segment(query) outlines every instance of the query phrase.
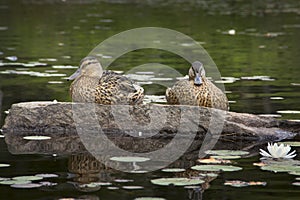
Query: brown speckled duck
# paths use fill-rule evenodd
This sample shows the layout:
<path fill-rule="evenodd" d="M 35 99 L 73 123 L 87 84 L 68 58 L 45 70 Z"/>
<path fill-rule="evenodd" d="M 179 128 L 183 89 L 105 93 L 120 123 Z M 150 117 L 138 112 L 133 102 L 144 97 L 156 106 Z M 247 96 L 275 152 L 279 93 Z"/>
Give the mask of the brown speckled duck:
<path fill-rule="evenodd" d="M 133 105 L 142 103 L 144 95 L 144 89 L 136 84 L 131 80 L 124 76 L 111 71 L 103 71 L 101 65 L 98 60 L 94 57 L 86 57 L 81 61 L 80 66 L 77 71 L 68 78 L 68 80 L 74 80 L 70 87 L 70 91 L 72 98 L 73 102 L 87 102 L 110 105 L 115 104 L 126 104 Z"/>
<path fill-rule="evenodd" d="M 210 107 L 223 110 L 228 110 L 228 100 L 225 94 L 209 80 L 205 77 L 205 72 L 202 62 L 197 61 L 192 64 L 189 70 L 189 80 L 181 80 L 175 83 L 174 87 L 166 89 L 166 99 L 169 104 L 173 104 L 190 105 L 199 106 Z"/>

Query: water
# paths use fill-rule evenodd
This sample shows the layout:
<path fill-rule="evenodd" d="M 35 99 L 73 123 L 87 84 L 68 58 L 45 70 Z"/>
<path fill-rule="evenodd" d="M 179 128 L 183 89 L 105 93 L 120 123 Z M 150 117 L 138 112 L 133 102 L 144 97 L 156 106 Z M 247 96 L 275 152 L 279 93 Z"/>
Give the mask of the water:
<path fill-rule="evenodd" d="M 138 3 L 134 1 L 84 1 L 42 1 L 26 0 L 20 1 L 0 0 L 0 73 L 1 127 L 7 111 L 13 103 L 29 101 L 46 100 L 71 101 L 68 93 L 69 83 L 64 78 L 73 73 L 80 60 L 84 57 L 98 44 L 110 36 L 129 29 L 148 26 L 169 28 L 186 34 L 202 44 L 217 65 L 222 76 L 237 78 L 234 82 L 225 84 L 231 111 L 261 114 L 280 114 L 282 119 L 300 119 L 300 114 L 276 113 L 283 110 L 300 110 L 299 98 L 300 94 L 299 67 L 300 59 L 299 55 L 300 15 L 299 1 L 290 0 L 280 4 L 276 1 L 262 1 L 256 4 L 242 1 L 148 1 L 144 3 Z M 53 180 L 59 182 L 58 187 L 26 190 L 16 189 L 0 184 L 0 198 L 5 199 L 9 193 L 11 199 L 49 199 L 67 197 L 78 198 L 83 195 L 90 195 L 97 199 L 133 199 L 140 196 L 157 196 L 169 199 L 189 199 L 189 190 L 179 187 L 163 187 L 151 185 L 150 179 L 166 175 L 160 172 L 133 175 L 117 172 L 105 173 L 117 178 L 135 179 L 133 185 L 141 185 L 145 189 L 135 190 L 111 190 L 104 187 L 93 193 L 79 192 L 71 183 L 75 179 L 68 179 L 70 156 L 28 155 L 13 155 L 9 152 L 3 138 L 1 141 L 0 163 L 9 163 L 12 167 L 0 168 L 0 177 L 11 177 L 19 175 L 30 175 L 38 173 L 57 173 L 61 177 Z M 242 172 L 226 173 L 210 183 L 210 187 L 203 194 L 203 199 L 254 199 L 296 199 L 299 195 L 299 188 L 291 185 L 295 177 L 286 173 L 274 173 L 262 171 L 251 164 L 258 161 L 258 156 L 237 160 L 237 165 L 245 167 Z M 189 66 L 185 60 L 173 54 L 159 50 L 138 50 L 120 58 L 112 64 L 111 69 L 126 72 L 135 66 L 151 62 L 156 62 L 171 66 L 181 73 L 186 74 Z M 244 188 L 234 188 L 223 185 L 224 180 L 231 179 L 253 180 L 251 179 L 267 181 L 267 187 L 255 186 Z M 165 88 L 156 84 L 148 84 L 144 86 L 147 95 L 164 95 Z M 126 184 L 114 184 L 113 186 L 121 187 Z M 103 59 L 109 59 L 103 51 Z M 153 76 L 161 78 L 157 73 Z"/>

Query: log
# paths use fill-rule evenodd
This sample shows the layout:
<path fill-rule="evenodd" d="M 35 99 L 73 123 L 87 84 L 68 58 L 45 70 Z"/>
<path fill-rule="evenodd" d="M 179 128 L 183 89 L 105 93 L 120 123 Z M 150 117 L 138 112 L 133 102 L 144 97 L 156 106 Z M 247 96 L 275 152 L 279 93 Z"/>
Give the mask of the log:
<path fill-rule="evenodd" d="M 175 141 L 176 147 L 190 142 L 188 152 L 199 151 L 200 147 L 203 152 L 216 144 L 215 148 L 220 149 L 251 149 L 260 144 L 271 141 L 276 141 L 295 138 L 300 132 L 300 123 L 295 121 L 282 120 L 245 113 L 227 112 L 211 108 L 179 105 L 147 104 L 138 106 L 122 105 L 117 105 L 113 106 L 65 102 L 26 102 L 22 103 L 13 104 L 2 128 L 3 133 L 10 152 L 17 154 L 20 153 L 71 153 L 89 150 L 95 148 L 103 137 L 98 138 L 99 133 L 102 133 L 121 148 L 127 150 L 140 153 L 156 150 L 163 147 L 171 141 Z M 53 140 L 49 141 L 27 141 L 22 138 L 27 135 L 37 135 L 50 136 Z M 208 147 L 202 147 L 205 143 Z M 103 151 L 107 148 L 103 147 Z"/>

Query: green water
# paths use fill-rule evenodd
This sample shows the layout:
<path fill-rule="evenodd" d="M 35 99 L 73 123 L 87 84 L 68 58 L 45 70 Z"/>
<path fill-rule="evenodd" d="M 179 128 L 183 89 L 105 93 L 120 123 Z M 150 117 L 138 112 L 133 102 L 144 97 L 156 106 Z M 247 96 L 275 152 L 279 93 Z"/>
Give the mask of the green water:
<path fill-rule="evenodd" d="M 238 0 L 216 1 L 189 1 L 185 0 L 171 1 L 152 0 L 145 2 L 133 1 L 68 1 L 0 0 L 0 71 L 0 92 L 2 92 L 1 121 L 0 126 L 2 126 L 5 115 L 4 111 L 8 110 L 13 103 L 29 101 L 46 100 L 70 101 L 68 90 L 70 83 L 63 78 L 73 73 L 75 69 L 58 69 L 54 66 L 78 66 L 79 61 L 84 57 L 98 44 L 109 37 L 126 30 L 142 27 L 161 27 L 176 30 L 189 36 L 201 43 L 217 65 L 222 77 L 234 77 L 240 79 L 232 83 L 225 83 L 231 111 L 261 114 L 278 114 L 277 110 L 300 110 L 300 72 L 299 68 L 300 58 L 300 6 L 298 0 L 280 1 L 275 0 L 254 2 Z M 203 199 L 299 199 L 299 187 L 290 185 L 296 177 L 283 173 L 262 172 L 258 167 L 252 166 L 252 162 L 258 162 L 258 156 L 238 161 L 238 165 L 245 167 L 242 172 L 228 173 L 210 183 L 211 187 L 203 192 Z M 49 199 L 67 197 L 77 198 L 86 194 L 75 189 L 66 177 L 68 172 L 68 157 L 56 157 L 36 155 L 13 155 L 8 152 L 4 139 L 0 140 L 0 163 L 11 163 L 11 168 L 0 168 L 0 177 L 10 177 L 18 175 L 41 173 L 59 173 L 62 177 L 56 181 L 60 183 L 57 187 L 46 189 L 33 189 L 27 190 L 15 189 L 0 184 L 0 199 L 5 199 L 9 193 L 11 199 Z M 144 186 L 143 190 L 109 190 L 104 187 L 99 191 L 88 194 L 101 199 L 133 199 L 140 196 L 157 196 L 169 199 L 189 199 L 188 190 L 178 187 L 162 187 L 151 185 L 150 178 L 162 176 L 160 171 L 143 175 L 132 175 L 117 173 L 114 177 L 134 179 L 136 184 Z M 137 65 L 152 62 L 161 63 L 172 67 L 185 75 L 189 67 L 185 60 L 173 54 L 159 50 L 140 50 L 123 56 L 112 64 L 111 69 L 126 71 Z M 267 182 L 267 186 L 263 187 L 234 188 L 222 185 L 225 179 L 234 179 L 251 180 L 256 178 Z M 145 94 L 164 95 L 165 88 L 158 85 L 145 85 Z M 32 71 L 50 74 L 50 77 L 43 77 L 4 73 L 10 70 L 22 72 Z M 290 119 L 300 119 L 300 114 L 282 114 L 281 118 Z M 268 80 L 246 80 L 242 77 L 267 76 Z M 25 66 L 31 62 L 40 62 L 45 64 L 32 67 Z M 234 35 L 227 34 L 230 29 L 237 31 Z M 11 61 L 10 56 L 17 56 L 17 61 Z M 51 74 L 65 74 L 61 76 L 55 76 Z M 280 97 L 280 99 L 273 99 L 269 97 Z"/>

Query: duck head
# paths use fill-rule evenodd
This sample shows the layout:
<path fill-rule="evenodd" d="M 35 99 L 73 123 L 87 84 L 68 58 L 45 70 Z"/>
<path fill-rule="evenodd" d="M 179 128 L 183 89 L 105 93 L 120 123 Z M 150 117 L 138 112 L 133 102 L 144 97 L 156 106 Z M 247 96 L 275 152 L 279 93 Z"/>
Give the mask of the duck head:
<path fill-rule="evenodd" d="M 67 79 L 68 81 L 76 79 L 78 77 L 82 76 L 97 77 L 101 77 L 103 72 L 102 66 L 101 65 L 99 61 L 95 57 L 89 56 L 90 57 L 85 57 L 85 58 L 81 60 L 79 68 L 69 77 Z"/>
<path fill-rule="evenodd" d="M 192 63 L 192 65 L 189 70 L 189 79 L 194 81 L 194 84 L 199 86 L 203 83 L 202 78 L 204 75 L 205 77 L 205 71 L 202 63 L 198 61 L 196 61 Z"/>

